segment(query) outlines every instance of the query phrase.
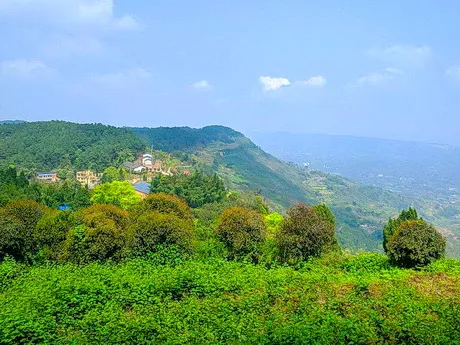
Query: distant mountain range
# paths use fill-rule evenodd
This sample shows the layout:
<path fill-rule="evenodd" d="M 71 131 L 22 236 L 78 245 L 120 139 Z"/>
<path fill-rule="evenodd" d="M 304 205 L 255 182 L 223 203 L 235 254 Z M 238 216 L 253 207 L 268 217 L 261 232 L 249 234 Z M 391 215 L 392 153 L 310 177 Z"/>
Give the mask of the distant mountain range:
<path fill-rule="evenodd" d="M 331 173 L 341 175 L 366 184 L 384 188 L 388 190 L 408 195 L 451 203 L 460 203 L 460 147 L 438 144 L 346 136 L 315 134 L 294 134 L 278 132 L 280 133 L 254 133 L 250 137 L 264 149 L 282 159 Z"/>
<path fill-rule="evenodd" d="M 17 120 L 2 120 L 4 121 L 0 121 L 0 124 L 17 124 L 24 123 L 27 121 Z"/>
<path fill-rule="evenodd" d="M 60 121 L 0 125 L 0 165 L 16 164 L 18 168 L 30 171 L 38 169 L 61 169 L 84 168 L 101 169 L 106 166 L 115 165 L 149 147 L 168 152 L 183 152 L 193 156 L 198 166 L 207 172 L 217 172 L 224 180 L 228 188 L 260 192 L 268 200 L 273 209 L 282 211 L 297 201 L 305 201 L 312 204 L 325 203 L 330 206 L 337 218 L 337 233 L 343 247 L 352 249 L 381 250 L 381 232 L 384 222 L 404 208 L 415 206 L 426 219 L 436 224 L 448 238 L 450 255 L 460 256 L 460 222 L 447 214 L 445 208 L 438 202 L 412 196 L 405 196 L 377 187 L 365 185 L 337 175 L 285 162 L 265 152 L 242 134 L 224 126 L 210 126 L 199 129 L 186 127 L 134 128 L 119 128 L 97 124 L 77 124 Z"/>

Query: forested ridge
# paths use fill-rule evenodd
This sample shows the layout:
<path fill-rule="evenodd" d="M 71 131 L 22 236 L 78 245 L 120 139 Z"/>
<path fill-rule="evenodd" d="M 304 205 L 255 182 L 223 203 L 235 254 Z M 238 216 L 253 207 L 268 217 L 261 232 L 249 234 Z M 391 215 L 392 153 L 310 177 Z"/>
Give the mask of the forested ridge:
<path fill-rule="evenodd" d="M 75 169 L 79 170 L 90 169 L 101 171 L 111 165 L 121 164 L 126 160 L 136 157 L 136 153 L 144 148 L 143 142 L 129 130 L 100 124 L 79 124 L 61 121 L 49 121 L 43 122 L 4 124 L 0 125 L 0 166 L 5 167 L 12 164 L 27 171 L 36 171 L 58 169 Z"/>

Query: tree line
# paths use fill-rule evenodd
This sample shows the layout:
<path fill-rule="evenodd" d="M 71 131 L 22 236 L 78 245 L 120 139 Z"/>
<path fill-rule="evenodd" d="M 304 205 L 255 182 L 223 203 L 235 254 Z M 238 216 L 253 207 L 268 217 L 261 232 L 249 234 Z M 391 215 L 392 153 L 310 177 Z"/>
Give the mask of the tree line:
<path fill-rule="evenodd" d="M 119 260 L 129 257 L 144 256 L 165 247 L 173 247 L 186 256 L 200 252 L 199 243 L 204 241 L 222 256 L 229 260 L 246 261 L 254 263 L 281 263 L 294 265 L 333 251 L 340 251 L 335 232 L 334 214 L 324 205 L 311 206 L 304 203 L 295 204 L 287 212 L 286 218 L 276 214 L 264 214 L 248 207 L 234 206 L 225 209 L 207 225 L 208 233 L 203 236 L 203 214 L 193 212 L 187 202 L 177 196 L 163 193 L 154 193 L 138 203 L 128 211 L 111 204 L 96 204 L 74 212 L 51 209 L 32 200 L 11 201 L 0 210 L 0 258 L 10 257 L 30 263 L 45 260 L 62 262 L 87 263 L 94 261 Z M 445 251 L 445 239 L 429 224 L 419 218 L 413 208 L 401 214 L 398 218 L 389 220 L 384 230 L 385 250 L 393 264 L 404 267 L 420 267 L 442 257 Z"/>

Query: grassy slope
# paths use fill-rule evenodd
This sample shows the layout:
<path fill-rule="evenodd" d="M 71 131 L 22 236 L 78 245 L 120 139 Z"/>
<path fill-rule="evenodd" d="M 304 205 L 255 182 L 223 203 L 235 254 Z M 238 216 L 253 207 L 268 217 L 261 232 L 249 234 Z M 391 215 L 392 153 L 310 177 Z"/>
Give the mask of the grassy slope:
<path fill-rule="evenodd" d="M 11 262 L 0 263 L 0 344 L 32 343 L 63 344 L 243 344 L 353 344 L 400 343 L 459 344 L 460 334 L 460 262 L 452 259 L 435 263 L 422 272 L 393 268 L 389 266 L 385 257 L 378 254 L 363 254 L 358 256 L 332 257 L 308 263 L 300 270 L 284 267 L 268 269 L 263 267 L 220 260 L 188 261 L 172 266 L 163 266 L 154 261 L 136 260 L 117 264 L 93 264 L 83 267 L 69 265 L 24 267 Z"/>

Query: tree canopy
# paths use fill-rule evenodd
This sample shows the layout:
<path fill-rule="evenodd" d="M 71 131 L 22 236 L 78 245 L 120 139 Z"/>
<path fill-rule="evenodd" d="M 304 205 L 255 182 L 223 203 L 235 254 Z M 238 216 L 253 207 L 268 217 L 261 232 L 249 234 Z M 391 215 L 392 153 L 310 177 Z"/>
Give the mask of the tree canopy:
<path fill-rule="evenodd" d="M 90 201 L 94 204 L 112 204 L 120 207 L 126 210 L 133 209 L 141 201 L 141 197 L 137 195 L 133 186 L 127 182 L 115 181 L 111 182 L 104 183 L 95 187 Z"/>
<path fill-rule="evenodd" d="M 226 192 L 223 181 L 217 174 L 207 175 L 201 172 L 195 172 L 190 176 L 186 174 L 170 176 L 161 175 L 154 178 L 151 183 L 151 192 L 158 193 L 175 194 L 187 201 L 191 208 L 199 207 L 207 203 L 217 202 L 222 201 L 225 196 Z"/>

